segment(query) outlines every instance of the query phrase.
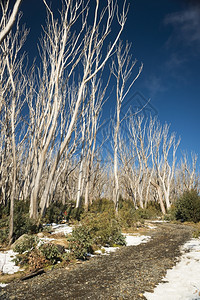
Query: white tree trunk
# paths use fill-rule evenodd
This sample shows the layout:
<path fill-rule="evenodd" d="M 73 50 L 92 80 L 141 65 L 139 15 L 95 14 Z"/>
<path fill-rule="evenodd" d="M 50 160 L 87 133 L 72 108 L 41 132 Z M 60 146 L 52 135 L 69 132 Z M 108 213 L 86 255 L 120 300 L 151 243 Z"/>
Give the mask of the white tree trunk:
<path fill-rule="evenodd" d="M 6 25 L 0 33 L 0 45 L 6 37 L 8 35 L 12 28 L 16 20 L 19 9 L 20 6 L 23 0 L 16 0 L 15 4 L 14 5 L 13 10 L 8 21 Z M 5 11 L 3 11 L 3 15 L 5 15 L 7 11 L 8 6 L 9 4 L 9 0 L 8 1 L 8 2 L 7 2 Z"/>

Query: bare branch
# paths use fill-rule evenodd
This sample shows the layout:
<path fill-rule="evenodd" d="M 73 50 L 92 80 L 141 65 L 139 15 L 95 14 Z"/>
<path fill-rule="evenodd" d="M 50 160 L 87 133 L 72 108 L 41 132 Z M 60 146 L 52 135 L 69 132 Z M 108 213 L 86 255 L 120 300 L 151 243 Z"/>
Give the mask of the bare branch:
<path fill-rule="evenodd" d="M 0 45 L 6 37 L 8 35 L 12 28 L 15 22 L 19 9 L 20 6 L 23 0 L 16 0 L 15 5 L 14 5 L 12 13 L 5 27 L 0 33 Z M 5 13 L 4 11 L 3 13 Z M 9 4 L 9 1 L 8 2 Z"/>

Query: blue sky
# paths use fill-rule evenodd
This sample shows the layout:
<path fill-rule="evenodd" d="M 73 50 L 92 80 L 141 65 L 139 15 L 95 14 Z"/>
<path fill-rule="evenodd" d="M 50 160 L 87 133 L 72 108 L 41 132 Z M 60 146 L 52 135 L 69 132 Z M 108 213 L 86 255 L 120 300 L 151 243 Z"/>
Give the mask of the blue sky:
<path fill-rule="evenodd" d="M 158 113 L 158 117 L 162 123 L 166 122 L 171 124 L 171 130 L 176 132 L 177 136 L 181 136 L 180 150 L 185 150 L 189 153 L 192 151 L 199 153 L 200 145 L 199 133 L 200 127 L 200 119 L 199 117 L 200 107 L 200 6 L 199 1 L 175 0 L 131 0 L 128 18 L 122 38 L 132 43 L 132 56 L 138 60 L 136 71 L 142 61 L 144 65 L 143 72 L 130 93 L 128 101 L 135 92 L 139 92 L 146 99 L 151 99 L 151 104 Z M 26 49 L 31 59 L 37 55 L 37 46 L 36 44 L 41 33 L 41 24 L 45 24 L 45 9 L 42 0 L 24 0 L 21 9 L 24 15 L 22 21 L 27 23 L 27 27 L 31 29 L 26 45 Z M 114 99 L 111 99 L 106 105 L 113 107 Z M 55 8 L 59 1 L 52 1 Z M 121 4 L 123 0 L 118 0 Z"/>
<path fill-rule="evenodd" d="M 141 60 L 144 64 L 143 72 L 135 85 L 135 89 L 140 91 L 147 98 L 151 98 L 151 104 L 156 108 L 160 120 L 171 124 L 171 129 L 181 136 L 181 140 L 180 149 L 199 153 L 200 147 L 199 133 L 200 127 L 200 120 L 199 116 L 200 108 L 200 75 L 199 71 L 200 67 L 200 8 L 199 1 L 154 0 L 150 1 L 146 0 L 135 0 L 131 6 L 127 23 L 127 29 L 124 34 L 133 44 L 133 54 L 137 59 L 139 64 Z"/>

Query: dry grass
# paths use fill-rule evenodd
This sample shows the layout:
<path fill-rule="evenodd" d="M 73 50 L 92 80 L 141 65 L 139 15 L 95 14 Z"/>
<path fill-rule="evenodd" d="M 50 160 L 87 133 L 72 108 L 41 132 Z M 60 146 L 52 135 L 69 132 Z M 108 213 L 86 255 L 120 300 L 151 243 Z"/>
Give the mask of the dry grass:
<path fill-rule="evenodd" d="M 25 270 L 12 274 L 8 274 L 0 273 L 0 282 L 3 283 L 9 283 L 13 281 L 14 280 L 19 280 L 26 274 L 26 270 Z"/>

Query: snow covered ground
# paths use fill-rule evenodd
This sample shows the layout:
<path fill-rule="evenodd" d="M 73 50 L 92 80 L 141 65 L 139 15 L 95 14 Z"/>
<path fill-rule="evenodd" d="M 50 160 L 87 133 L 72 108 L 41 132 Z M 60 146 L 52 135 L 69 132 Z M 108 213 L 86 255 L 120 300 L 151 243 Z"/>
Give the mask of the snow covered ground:
<path fill-rule="evenodd" d="M 124 234 L 126 237 L 126 242 L 127 246 L 136 246 L 142 243 L 145 243 L 149 241 L 151 237 L 150 236 L 138 235 L 132 235 Z"/>
<path fill-rule="evenodd" d="M 158 220 L 152 220 L 149 222 L 154 223 L 169 223 L 169 221 L 160 219 L 156 219 Z"/>
<path fill-rule="evenodd" d="M 14 273 L 19 271 L 20 268 L 17 266 L 15 264 L 12 260 L 16 257 L 16 253 L 11 250 L 6 251 L 0 252 L 0 271 L 4 273 L 10 274 L 14 274 Z"/>
<path fill-rule="evenodd" d="M 64 233 L 66 235 L 72 232 L 73 228 L 72 226 L 68 226 L 67 224 L 57 224 L 53 223 L 52 225 L 52 229 L 55 231 L 51 233 L 53 234 L 62 233 Z"/>
<path fill-rule="evenodd" d="M 145 243 L 149 241 L 150 237 L 150 236 L 139 235 L 135 235 L 123 234 L 126 238 L 126 245 L 129 246 L 136 246 L 142 243 Z M 118 249 L 120 248 L 118 247 L 102 247 L 101 250 L 98 250 L 94 252 L 97 254 L 108 255 L 109 253 L 114 252 Z"/>
<path fill-rule="evenodd" d="M 166 276 L 160 284 L 155 288 L 154 293 L 145 293 L 144 296 L 149 300 L 200 300 L 200 239 L 192 239 L 185 244 L 182 249 L 183 254 L 179 263 L 172 269 L 168 270 Z"/>

